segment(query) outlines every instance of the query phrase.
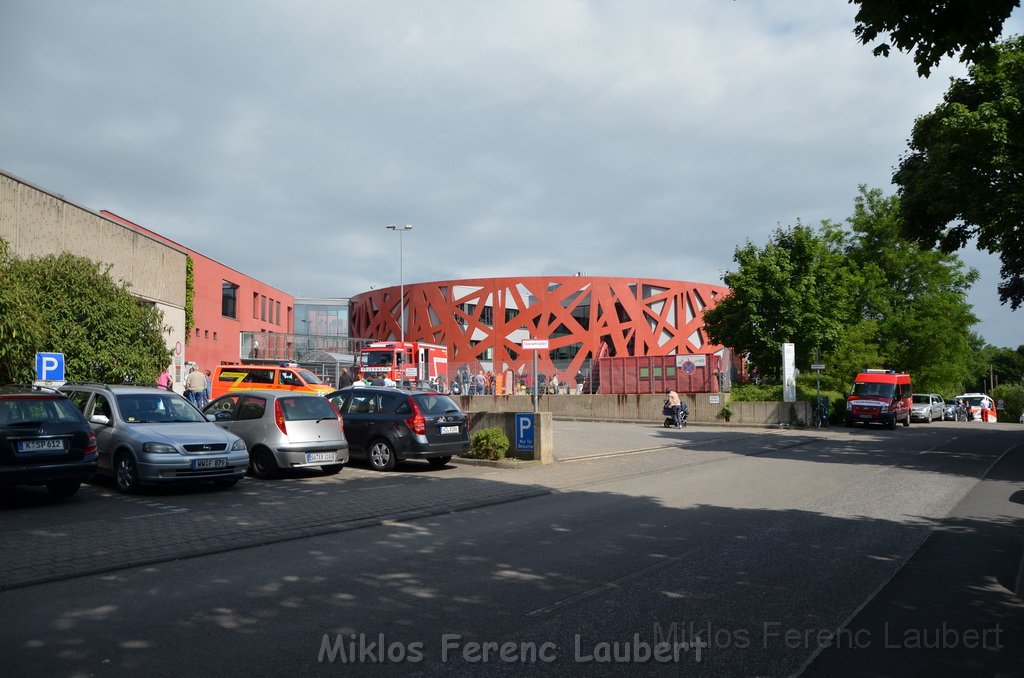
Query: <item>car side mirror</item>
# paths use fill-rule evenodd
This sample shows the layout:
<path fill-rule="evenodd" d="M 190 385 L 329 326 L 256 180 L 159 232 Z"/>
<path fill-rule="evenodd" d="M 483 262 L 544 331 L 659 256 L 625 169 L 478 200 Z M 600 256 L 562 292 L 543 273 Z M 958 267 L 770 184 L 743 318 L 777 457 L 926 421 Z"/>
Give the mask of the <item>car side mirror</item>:
<path fill-rule="evenodd" d="M 93 423 L 103 425 L 110 425 L 110 418 L 104 415 L 100 414 L 94 414 L 89 418 L 90 423 Z"/>
<path fill-rule="evenodd" d="M 209 413 L 205 415 L 206 420 L 211 422 L 215 422 L 219 420 L 225 420 L 230 418 L 230 414 L 223 412 L 219 412 L 215 414 Z"/>

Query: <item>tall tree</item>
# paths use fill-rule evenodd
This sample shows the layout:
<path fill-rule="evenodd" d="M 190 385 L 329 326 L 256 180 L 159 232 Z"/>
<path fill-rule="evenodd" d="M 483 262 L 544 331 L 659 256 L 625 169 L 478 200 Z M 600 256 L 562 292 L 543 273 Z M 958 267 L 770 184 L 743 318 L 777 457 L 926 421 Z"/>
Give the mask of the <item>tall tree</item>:
<path fill-rule="evenodd" d="M 968 62 L 983 60 L 989 57 L 993 43 L 998 40 L 1005 22 L 1015 8 L 1019 6 L 1021 0 L 936 0 L 925 2 L 918 0 L 850 0 L 851 4 L 858 5 L 854 34 L 862 44 L 870 44 L 883 35 L 887 35 L 892 44 L 900 51 L 913 54 L 920 76 L 927 76 L 943 57 L 950 57 L 959 52 L 961 61 Z M 872 49 L 875 55 L 887 56 L 891 48 L 889 42 L 881 42 Z"/>
<path fill-rule="evenodd" d="M 67 379 L 79 381 L 87 380 L 107 382 L 131 381 L 152 383 L 170 361 L 171 355 L 164 341 L 162 315 L 154 306 L 141 302 L 132 296 L 127 285 L 114 280 L 107 269 L 85 258 L 63 253 L 39 258 L 10 260 L 6 270 L 8 281 L 22 293 L 38 322 L 39 332 L 15 342 L 20 346 L 17 363 L 7 364 L 6 369 L 20 375 L 20 380 L 31 376 L 34 362 L 25 363 L 25 356 L 43 350 L 65 353 Z"/>
<path fill-rule="evenodd" d="M 849 305 L 846 301 L 848 286 L 842 283 L 845 272 L 840 252 L 831 248 L 828 240 L 800 223 L 788 229 L 776 228 L 770 242 L 761 250 L 749 242 L 733 254 L 738 270 L 724 274 L 723 280 L 732 293 L 704 314 L 704 327 L 713 342 L 726 345 L 748 355 L 751 362 L 763 376 L 773 380 L 780 376 L 781 343 L 792 342 L 797 345 L 797 366 L 806 369 L 816 358 L 815 350 L 831 346 L 844 333 Z"/>
<path fill-rule="evenodd" d="M 1019 37 L 996 46 L 997 59 L 990 63 L 977 63 L 970 68 L 968 79 L 954 79 L 941 104 L 915 122 L 907 153 L 892 177 L 901 197 L 904 234 L 926 247 L 937 247 L 944 252 L 956 252 L 976 236 L 978 249 L 1000 255 L 1001 265 L 1000 299 L 1016 310 L 1024 301 L 1024 102 L 1024 38 Z"/>
<path fill-rule="evenodd" d="M 16 262 L 11 256 L 8 243 L 0 238 L 0 383 L 28 383 L 33 380 L 34 364 L 34 355 L 42 347 L 43 327 L 38 310 L 32 303 L 32 293 L 24 287 L 13 273 Z"/>
<path fill-rule="evenodd" d="M 851 230 L 847 250 L 849 264 L 856 270 L 859 283 L 856 295 L 857 313 L 864 319 L 872 319 L 877 329 L 876 342 L 887 367 L 909 371 L 921 389 L 948 394 L 961 389 L 970 369 L 968 364 L 970 327 L 977 322 L 966 296 L 979 274 L 973 269 L 964 270 L 963 264 L 956 255 L 924 250 L 901 236 L 900 201 L 894 196 L 886 196 L 878 189 L 869 190 L 862 186 L 855 202 L 854 213 L 848 221 Z"/>
<path fill-rule="evenodd" d="M 862 186 L 846 228 L 827 221 L 816 231 L 802 225 L 776 230 L 768 244 L 760 249 L 749 243 L 735 251 L 736 270 L 723 276 L 731 294 L 704 315 L 705 328 L 711 340 L 745 352 L 761 374 L 772 380 L 780 375 L 780 343 L 790 341 L 797 345 L 797 367 L 804 370 L 820 356 L 828 367 L 822 383 L 836 391 L 847 387 L 853 374 L 866 367 L 890 368 L 910 371 L 921 388 L 946 394 L 959 393 L 972 371 L 969 327 L 977 322 L 965 297 L 978 272 L 966 269 L 955 255 L 925 250 L 901 237 L 899 199 Z"/>

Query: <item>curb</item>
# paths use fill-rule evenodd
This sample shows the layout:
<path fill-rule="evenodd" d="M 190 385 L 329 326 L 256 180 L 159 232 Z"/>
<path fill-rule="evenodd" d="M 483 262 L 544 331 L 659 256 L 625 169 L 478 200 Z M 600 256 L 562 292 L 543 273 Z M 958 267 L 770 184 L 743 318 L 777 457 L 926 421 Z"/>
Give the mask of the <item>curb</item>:
<path fill-rule="evenodd" d="M 518 469 L 543 465 L 539 460 L 521 460 L 513 461 L 491 460 L 476 459 L 464 457 L 453 457 L 452 461 L 461 464 L 494 468 L 511 469 Z"/>

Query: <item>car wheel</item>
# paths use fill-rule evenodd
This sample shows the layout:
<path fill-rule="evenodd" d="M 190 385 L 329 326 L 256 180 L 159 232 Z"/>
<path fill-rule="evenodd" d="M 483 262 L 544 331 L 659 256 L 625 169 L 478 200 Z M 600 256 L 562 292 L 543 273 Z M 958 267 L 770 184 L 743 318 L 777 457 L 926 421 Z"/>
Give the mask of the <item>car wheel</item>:
<path fill-rule="evenodd" d="M 129 452 L 122 452 L 117 455 L 114 467 L 115 469 L 115 481 L 117 489 L 121 492 L 127 494 L 131 494 L 137 492 L 140 486 L 138 475 L 137 466 L 133 457 Z"/>
<path fill-rule="evenodd" d="M 65 498 L 73 496 L 79 489 L 81 484 L 80 481 L 56 481 L 45 484 L 49 494 L 55 497 Z"/>
<path fill-rule="evenodd" d="M 324 475 L 334 475 L 339 473 L 342 469 L 344 465 L 338 464 L 336 465 L 329 465 L 321 466 L 321 470 Z"/>
<path fill-rule="evenodd" d="M 390 471 L 394 469 L 396 464 L 396 460 L 394 451 L 390 443 L 382 439 L 378 439 L 372 443 L 369 449 L 369 460 L 373 469 L 379 471 Z"/>
<path fill-rule="evenodd" d="M 218 488 L 225 489 L 230 488 L 234 486 L 238 483 L 239 479 L 237 478 L 232 478 L 230 479 L 226 479 L 213 481 L 213 485 Z"/>
<path fill-rule="evenodd" d="M 904 428 L 905 427 L 910 427 L 911 423 L 911 419 L 909 413 L 908 413 L 903 423 Z M 895 428 L 895 418 L 894 416 L 893 428 Z"/>
<path fill-rule="evenodd" d="M 450 462 L 452 457 L 449 455 L 444 456 L 428 458 L 428 461 L 431 466 L 437 468 L 444 467 Z"/>
<path fill-rule="evenodd" d="M 250 464 L 249 469 L 253 476 L 262 479 L 272 479 L 278 475 L 279 470 L 273 455 L 270 450 L 264 447 L 260 447 L 253 450 L 250 457 Z"/>

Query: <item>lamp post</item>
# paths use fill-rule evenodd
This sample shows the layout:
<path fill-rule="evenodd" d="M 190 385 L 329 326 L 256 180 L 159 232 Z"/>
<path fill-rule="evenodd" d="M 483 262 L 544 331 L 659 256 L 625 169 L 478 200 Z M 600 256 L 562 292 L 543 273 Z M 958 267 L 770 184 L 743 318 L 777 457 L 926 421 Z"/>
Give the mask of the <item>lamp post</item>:
<path fill-rule="evenodd" d="M 404 309 L 404 242 L 404 232 L 412 230 L 413 226 L 410 224 L 401 225 L 393 224 L 389 224 L 386 228 L 393 231 L 398 231 L 400 238 L 400 326 L 401 330 L 400 341 L 404 343 L 405 324 Z"/>

